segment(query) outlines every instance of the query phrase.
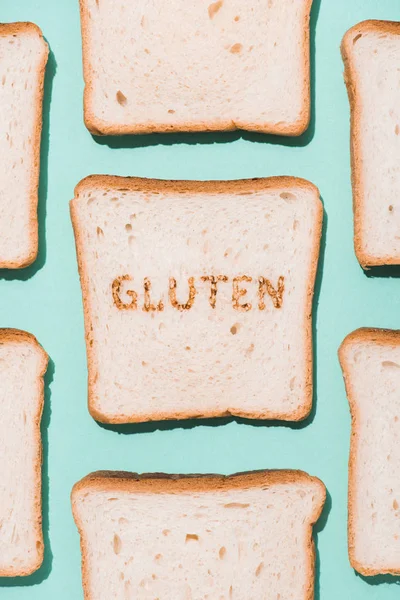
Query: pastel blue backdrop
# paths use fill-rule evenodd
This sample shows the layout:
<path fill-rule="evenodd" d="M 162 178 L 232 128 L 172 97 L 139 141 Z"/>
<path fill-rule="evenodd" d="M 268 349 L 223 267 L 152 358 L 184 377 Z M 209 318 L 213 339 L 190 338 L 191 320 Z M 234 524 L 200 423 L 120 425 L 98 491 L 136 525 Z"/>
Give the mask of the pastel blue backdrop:
<path fill-rule="evenodd" d="M 349 107 L 343 79 L 339 43 L 349 26 L 368 18 L 400 20 L 399 0 L 315 0 L 312 21 L 313 123 L 303 138 L 293 140 L 241 133 L 143 136 L 137 138 L 94 140 L 84 126 L 82 118 L 82 96 L 83 88 L 78 0 L 1 0 L 0 21 L 33 21 L 41 27 L 52 51 L 47 73 L 40 195 L 41 248 L 36 265 L 20 273 L 0 272 L 0 326 L 26 329 L 36 335 L 52 359 L 44 420 L 44 519 L 46 534 L 46 561 L 39 573 L 24 580 L 0 580 L 0 600 L 73 600 L 82 598 L 79 541 L 70 508 L 70 492 L 74 482 L 95 469 L 180 472 L 232 472 L 265 468 L 299 468 L 323 479 L 330 495 L 319 530 L 316 600 L 393 600 L 400 594 L 396 578 L 363 579 L 352 571 L 347 558 L 346 525 L 347 466 L 350 426 L 349 412 L 336 350 L 347 333 L 360 326 L 400 327 L 400 280 L 386 276 L 368 277 L 361 270 L 353 253 L 349 142 Z M 178 179 L 223 179 L 291 175 L 307 178 L 320 187 L 325 207 L 325 229 L 315 305 L 316 359 L 315 412 L 303 426 L 282 426 L 231 421 L 139 426 L 113 431 L 95 424 L 87 410 L 87 374 L 81 297 L 68 204 L 77 181 L 92 173 L 102 173 Z"/>

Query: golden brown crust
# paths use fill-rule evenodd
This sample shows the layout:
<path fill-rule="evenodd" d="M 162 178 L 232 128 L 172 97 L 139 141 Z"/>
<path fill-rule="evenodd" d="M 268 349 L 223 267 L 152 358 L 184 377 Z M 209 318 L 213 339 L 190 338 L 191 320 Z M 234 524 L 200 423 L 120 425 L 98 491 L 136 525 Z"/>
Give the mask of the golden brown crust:
<path fill-rule="evenodd" d="M 383 574 L 400 575 L 400 569 L 372 569 L 362 564 L 356 559 L 355 552 L 355 541 L 354 520 L 353 516 L 356 512 L 356 508 L 354 500 L 357 483 L 357 466 L 358 448 L 360 440 L 357 423 L 359 416 L 358 409 L 353 388 L 349 374 L 349 366 L 347 362 L 346 353 L 348 348 L 358 343 L 369 342 L 380 345 L 400 345 L 400 330 L 394 330 L 371 328 L 361 328 L 349 334 L 342 343 L 338 352 L 351 414 L 351 435 L 349 461 L 348 465 L 349 469 L 348 496 L 348 553 L 351 566 L 358 572 L 365 576 L 372 576 Z"/>
<path fill-rule="evenodd" d="M 31 176 L 30 203 L 29 231 L 30 245 L 30 249 L 27 256 L 18 261 L 2 261 L 0 257 L 0 269 L 21 269 L 30 265 L 36 260 L 38 252 L 38 217 L 37 213 L 40 170 L 40 155 L 42 124 L 42 119 L 44 88 L 44 80 L 49 51 L 48 46 L 39 27 L 33 23 L 27 22 L 0 24 L 0 36 L 17 35 L 22 35 L 28 33 L 39 36 L 42 41 L 44 50 L 42 60 L 38 72 L 38 89 L 34 104 L 35 116 L 34 139 L 33 149 L 34 155 L 34 163 L 35 167 L 32 171 Z"/>
<path fill-rule="evenodd" d="M 125 177 L 105 175 L 92 175 L 81 180 L 75 188 L 75 198 L 86 191 L 92 189 L 106 189 L 119 191 L 142 192 L 184 193 L 239 193 L 243 192 L 248 193 L 288 187 L 297 187 L 311 191 L 319 196 L 319 191 L 317 187 L 307 180 L 298 177 L 284 176 L 235 180 L 226 181 L 222 180 L 203 181 L 187 180 L 164 180 L 133 177 Z"/>
<path fill-rule="evenodd" d="M 85 477 L 73 487 L 72 496 L 82 489 L 111 490 L 158 494 L 164 493 L 175 494 L 219 491 L 235 489 L 249 489 L 255 487 L 264 487 L 279 484 L 318 483 L 325 499 L 325 485 L 318 478 L 313 477 L 302 471 L 290 470 L 261 470 L 250 472 L 238 473 L 228 476 L 213 474 L 202 475 L 198 474 L 182 474 L 174 475 L 162 473 L 151 473 L 141 474 L 129 472 L 107 471 L 100 471 L 92 473 Z M 319 517 L 322 507 L 320 506 L 315 518 Z"/>
<path fill-rule="evenodd" d="M 319 206 L 315 229 L 314 250 L 310 272 L 305 313 L 307 324 L 305 335 L 306 356 L 310 356 L 306 380 L 306 392 L 303 405 L 296 410 L 283 414 L 268 410 L 256 413 L 245 411 L 207 411 L 175 412 L 173 420 L 198 419 L 234 416 L 242 418 L 264 420 L 301 421 L 307 418 L 312 410 L 313 396 L 313 352 L 312 329 L 312 310 L 315 280 L 318 266 L 320 242 L 322 231 L 323 209 L 318 188 L 310 182 L 300 178 L 284 176 L 278 177 L 229 181 L 172 181 L 138 178 L 127 178 L 103 175 L 93 175 L 82 180 L 75 188 L 75 199 L 70 202 L 71 218 L 75 236 L 76 251 L 83 298 L 85 333 L 89 371 L 88 390 L 88 405 L 90 413 L 96 421 L 111 424 L 120 424 L 167 420 L 171 420 L 171 413 L 158 412 L 145 417 L 132 414 L 124 414 L 111 418 L 97 409 L 94 391 L 94 349 L 90 342 L 92 326 L 89 296 L 89 276 L 82 253 L 82 241 L 74 206 L 79 200 L 80 194 L 92 189 L 99 189 L 172 193 L 177 194 L 192 193 L 227 193 L 231 194 L 250 193 L 264 190 L 293 188 L 297 187 L 314 193 Z"/>
<path fill-rule="evenodd" d="M 82 581 L 85 600 L 94 600 L 89 589 L 89 567 L 87 557 L 90 551 L 84 539 L 84 528 L 75 505 L 75 498 L 81 491 L 125 491 L 129 493 L 167 494 L 188 494 L 224 491 L 235 489 L 264 488 L 281 484 L 299 484 L 308 483 L 318 486 L 320 495 L 314 502 L 314 511 L 310 516 L 308 524 L 310 532 L 309 541 L 304 551 L 308 557 L 308 585 L 305 591 L 304 600 L 314 600 L 315 562 L 315 546 L 312 534 L 312 528 L 319 518 L 326 500 L 326 489 L 322 481 L 302 471 L 290 470 L 253 471 L 229 476 L 215 475 L 169 475 L 160 473 L 140 475 L 136 473 L 104 471 L 92 473 L 74 485 L 71 495 L 72 512 L 80 535 L 82 562 Z"/>
<path fill-rule="evenodd" d="M 36 445 L 37 451 L 35 461 L 35 471 L 36 479 L 34 504 L 36 513 L 35 520 L 38 557 L 36 562 L 30 569 L 17 572 L 13 569 L 0 571 L 0 577 L 28 576 L 38 570 L 42 564 L 44 555 L 44 541 L 42 527 L 42 459 L 41 422 L 44 405 L 44 376 L 46 372 L 49 358 L 47 354 L 34 336 L 27 332 L 15 329 L 0 329 L 0 345 L 18 343 L 29 344 L 35 347 L 40 354 L 42 360 L 40 370 L 37 375 L 38 381 L 38 396 L 36 417 L 34 425 L 35 429 Z"/>
<path fill-rule="evenodd" d="M 363 248 L 362 240 L 363 236 L 364 186 L 362 178 L 362 158 L 361 139 L 362 133 L 361 128 L 360 115 L 362 104 L 362 98 L 358 92 L 358 74 L 352 60 L 354 43 L 365 33 L 372 32 L 381 32 L 400 35 L 400 22 L 396 22 L 373 20 L 367 20 L 356 25 L 347 31 L 342 40 L 341 51 L 344 64 L 344 77 L 348 93 L 350 108 L 351 130 L 350 142 L 351 148 L 351 165 L 353 196 L 354 226 L 354 247 L 357 258 L 361 266 L 365 269 L 371 267 L 387 265 L 400 265 L 400 255 L 392 256 L 383 255 L 379 258 L 368 254 Z"/>
<path fill-rule="evenodd" d="M 85 84 L 84 97 L 84 121 L 87 128 L 92 134 L 97 136 L 112 135 L 120 136 L 129 134 L 140 135 L 152 133 L 197 132 L 229 131 L 241 130 L 292 137 L 300 136 L 309 128 L 311 107 L 310 60 L 310 16 L 313 0 L 304 0 L 303 28 L 304 36 L 302 43 L 304 92 L 303 97 L 303 105 L 300 116 L 297 122 L 291 124 L 277 123 L 268 123 L 236 122 L 229 120 L 222 122 L 190 122 L 183 124 L 166 124 L 162 125 L 150 124 L 135 124 L 123 125 L 109 124 L 96 116 L 91 107 L 91 103 L 93 91 L 92 72 L 90 57 L 90 46 L 89 23 L 91 17 L 85 7 L 86 0 L 80 0 L 80 7 L 83 57 L 83 71 Z"/>

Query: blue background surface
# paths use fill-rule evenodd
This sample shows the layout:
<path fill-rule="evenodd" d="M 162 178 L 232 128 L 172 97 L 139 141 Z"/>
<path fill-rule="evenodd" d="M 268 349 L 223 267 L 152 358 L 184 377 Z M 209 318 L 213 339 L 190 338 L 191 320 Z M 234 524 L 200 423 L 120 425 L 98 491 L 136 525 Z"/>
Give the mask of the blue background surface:
<path fill-rule="evenodd" d="M 400 327 L 400 281 L 391 277 L 367 277 L 360 268 L 353 253 L 349 142 L 349 107 L 343 79 L 339 43 L 349 26 L 368 18 L 400 20 L 399 0 L 314 0 L 312 23 L 313 97 L 313 124 L 303 138 L 293 140 L 241 133 L 143 136 L 135 138 L 94 140 L 82 123 L 83 88 L 78 0 L 1 0 L 0 21 L 33 21 L 41 27 L 52 51 L 47 76 L 40 199 L 41 249 L 36 265 L 20 273 L 0 273 L 0 326 L 21 328 L 34 333 L 52 358 L 44 422 L 44 518 L 47 541 L 45 565 L 38 573 L 24 580 L 0 580 L 0 598 L 7 600 L 69 600 L 82 598 L 79 539 L 70 511 L 70 492 L 74 483 L 89 472 L 99 469 L 180 472 L 232 472 L 265 468 L 299 468 L 322 478 L 330 495 L 318 532 L 317 600 L 390 600 L 399 596 L 396 578 L 373 578 L 368 581 L 355 574 L 348 563 L 346 534 L 347 468 L 350 426 L 349 412 L 336 350 L 347 333 L 360 326 Z M 230 421 L 136 426 L 119 433 L 100 426 L 91 419 L 86 406 L 87 374 L 81 296 L 68 203 L 79 180 L 92 172 L 178 179 L 229 179 L 293 174 L 310 180 L 320 187 L 325 207 L 325 227 L 315 306 L 316 352 L 315 412 L 305 424 L 292 427 Z"/>

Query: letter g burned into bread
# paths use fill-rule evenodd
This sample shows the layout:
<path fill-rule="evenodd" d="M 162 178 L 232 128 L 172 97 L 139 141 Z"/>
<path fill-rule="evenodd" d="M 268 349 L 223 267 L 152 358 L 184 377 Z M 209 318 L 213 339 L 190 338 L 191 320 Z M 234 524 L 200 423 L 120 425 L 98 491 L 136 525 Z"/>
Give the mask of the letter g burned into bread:
<path fill-rule="evenodd" d="M 89 410 L 97 421 L 116 423 L 231 415 L 261 419 L 302 420 L 312 408 L 312 302 L 322 224 L 322 206 L 317 188 L 307 181 L 289 177 L 225 182 L 177 182 L 101 176 L 91 176 L 78 185 L 71 209 L 83 295 L 89 375 Z"/>

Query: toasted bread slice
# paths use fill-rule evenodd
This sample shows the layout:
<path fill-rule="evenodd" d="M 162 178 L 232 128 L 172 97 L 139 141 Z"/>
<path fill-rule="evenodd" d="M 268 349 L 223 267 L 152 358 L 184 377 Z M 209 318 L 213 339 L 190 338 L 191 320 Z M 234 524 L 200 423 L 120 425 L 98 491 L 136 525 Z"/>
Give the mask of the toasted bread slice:
<path fill-rule="evenodd" d="M 0 268 L 16 269 L 28 266 L 36 259 L 38 251 L 38 219 L 37 215 L 40 157 L 40 147 L 42 124 L 42 109 L 45 69 L 48 56 L 48 47 L 39 28 L 31 23 L 0 24 L 0 153 L 1 157 L 0 174 Z"/>
<path fill-rule="evenodd" d="M 267 471 L 230 476 L 172 476 L 152 475 L 142 476 L 126 473 L 94 473 L 77 484 L 72 493 L 73 514 L 81 536 L 84 600 L 116 600 L 157 598 L 161 600 L 198 600 L 209 598 L 276 600 L 312 600 L 314 596 L 314 575 L 315 553 L 312 530 L 322 511 L 326 493 L 321 481 L 299 471 Z"/>
<path fill-rule="evenodd" d="M 351 110 L 351 143 L 353 196 L 355 227 L 355 249 L 358 260 L 363 268 L 400 264 L 400 72 L 398 68 L 400 57 L 400 23 L 380 21 L 365 21 L 350 29 L 343 38 L 342 53 L 345 66 L 345 80 L 347 85 Z"/>
<path fill-rule="evenodd" d="M 352 418 L 352 428 L 349 467 L 349 508 L 348 537 L 350 561 L 354 569 L 366 576 L 382 574 L 400 574 L 400 509 L 400 395 L 400 331 L 372 329 L 359 329 L 348 336 L 343 343 L 339 352 Z"/>
<path fill-rule="evenodd" d="M 290 136 L 300 135 L 307 129 L 310 118 L 310 60 L 309 23 L 312 0 L 260 0 L 255 3 L 244 3 L 240 0 L 228 0 L 189 2 L 184 0 L 158 1 L 137 0 L 133 2 L 106 0 L 80 0 L 82 29 L 85 88 L 85 123 L 92 134 L 113 135 L 176 131 L 199 131 L 243 129 Z"/>
<path fill-rule="evenodd" d="M 44 548 L 42 528 L 41 499 L 41 475 L 42 453 L 40 426 L 44 400 L 44 376 L 48 362 L 47 354 L 31 334 L 13 329 L 0 329 L 0 405 L 1 409 L 0 434 L 1 477 L 0 492 L 0 577 L 11 577 L 29 575 L 42 565 Z"/>
<path fill-rule="evenodd" d="M 79 183 L 71 208 L 83 294 L 89 371 L 89 409 L 96 420 L 112 423 L 234 415 L 250 418 L 300 420 L 308 415 L 312 406 L 312 301 L 321 232 L 322 206 L 317 188 L 308 182 L 294 178 L 280 178 L 224 182 L 177 182 L 93 176 Z"/>

